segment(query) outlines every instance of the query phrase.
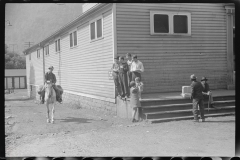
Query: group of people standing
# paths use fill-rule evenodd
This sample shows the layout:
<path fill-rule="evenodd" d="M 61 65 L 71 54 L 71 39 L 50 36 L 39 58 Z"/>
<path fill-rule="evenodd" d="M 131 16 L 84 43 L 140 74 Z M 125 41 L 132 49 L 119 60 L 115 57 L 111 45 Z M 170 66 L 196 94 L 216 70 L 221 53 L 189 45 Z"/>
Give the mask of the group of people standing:
<path fill-rule="evenodd" d="M 112 67 L 112 74 L 115 85 L 117 92 L 118 96 L 119 96 L 122 98 L 130 98 L 130 84 L 132 81 L 136 83 L 142 88 L 143 87 L 143 83 L 141 81 L 141 73 L 145 72 L 144 71 L 144 68 L 142 62 L 137 59 L 137 55 L 133 55 L 133 56 L 129 53 L 126 54 L 126 59 L 122 56 L 118 56 L 114 58 L 115 60 Z"/>
<path fill-rule="evenodd" d="M 138 118 L 139 116 L 139 120 L 142 120 L 141 115 L 142 115 L 142 111 L 141 106 L 139 99 L 141 99 L 141 93 L 143 90 L 143 84 L 141 80 L 141 75 L 144 71 L 144 67 L 142 63 L 142 62 L 137 59 L 137 55 L 133 55 L 133 56 L 129 53 L 127 53 L 125 57 L 121 56 L 120 57 L 118 56 L 114 58 L 115 60 L 112 66 L 112 74 L 118 96 L 125 99 L 130 98 L 130 104 L 133 109 L 132 115 L 133 117 L 132 122 L 136 122 L 135 116 L 138 108 L 139 113 Z"/>
<path fill-rule="evenodd" d="M 203 122 L 205 121 L 204 110 L 204 101 L 207 101 L 211 108 L 215 108 L 212 96 L 212 92 L 211 91 L 208 83 L 207 82 L 208 79 L 206 77 L 202 77 L 201 82 L 199 82 L 198 83 L 197 78 L 195 75 L 191 75 L 190 78 L 191 82 L 192 81 L 191 85 L 190 85 L 192 89 L 191 93 L 191 97 L 193 105 L 193 110 L 194 122 L 199 122 L 199 121 Z M 198 114 L 199 116 L 200 114 L 200 120 L 199 118 Z"/>

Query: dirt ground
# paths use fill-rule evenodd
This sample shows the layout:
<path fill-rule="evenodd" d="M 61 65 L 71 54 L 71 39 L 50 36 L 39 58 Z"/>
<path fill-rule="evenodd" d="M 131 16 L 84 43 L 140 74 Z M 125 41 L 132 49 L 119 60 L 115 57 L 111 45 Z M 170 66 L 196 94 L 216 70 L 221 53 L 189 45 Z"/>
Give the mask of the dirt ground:
<path fill-rule="evenodd" d="M 141 122 L 132 124 L 129 120 L 118 118 L 115 116 L 104 114 L 96 111 L 72 107 L 65 104 L 58 104 L 55 108 L 55 124 L 47 123 L 46 114 L 46 106 L 37 104 L 32 100 L 26 99 L 26 90 L 16 90 L 15 93 L 5 95 L 5 117 L 6 157 L 25 156 L 35 156 L 40 157 L 53 156 L 58 157 L 87 156 L 85 157 L 94 156 L 98 157 L 105 156 L 115 157 L 118 156 L 122 157 L 145 156 L 207 156 L 230 157 L 235 156 L 235 116 L 207 118 L 205 123 L 197 123 L 190 120 L 186 120 L 152 124 Z"/>

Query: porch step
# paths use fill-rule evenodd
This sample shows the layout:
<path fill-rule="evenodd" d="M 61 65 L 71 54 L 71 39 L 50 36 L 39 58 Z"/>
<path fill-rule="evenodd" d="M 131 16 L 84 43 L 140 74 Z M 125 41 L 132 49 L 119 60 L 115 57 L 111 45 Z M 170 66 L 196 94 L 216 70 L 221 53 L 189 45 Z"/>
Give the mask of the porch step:
<path fill-rule="evenodd" d="M 179 110 L 183 110 L 192 109 L 192 103 L 184 103 L 182 104 L 172 104 L 160 105 L 144 106 L 142 107 L 145 114 L 146 113 L 157 112 L 164 111 Z M 235 100 L 229 100 L 225 101 L 216 101 L 214 102 L 214 106 L 218 108 L 218 107 L 229 106 L 234 106 L 235 104 Z M 204 103 L 205 108 L 209 107 L 208 106 L 208 103 Z"/>
<path fill-rule="evenodd" d="M 156 123 L 167 122 L 172 121 L 187 120 L 192 119 L 193 121 L 193 116 L 184 116 L 182 117 L 174 117 L 170 118 L 154 119 L 149 119 L 145 120 L 148 121 L 150 123 Z M 210 114 L 205 114 L 205 118 L 209 117 L 213 117 L 224 116 L 235 115 L 235 112 L 230 112 L 226 113 L 222 113 Z M 204 122 L 205 123 L 208 121 Z"/>
<path fill-rule="evenodd" d="M 192 103 L 192 100 L 183 98 L 178 98 L 176 99 L 142 99 L 141 102 L 142 107 L 147 106 L 163 105 L 172 104 L 177 104 Z M 235 96 L 233 95 L 230 95 L 226 96 L 217 96 L 213 97 L 213 101 L 215 102 L 216 101 L 222 101 L 235 100 Z"/>
<path fill-rule="evenodd" d="M 143 110 L 144 118 L 147 119 L 162 119 L 167 118 L 182 117 L 189 116 L 193 117 L 192 109 L 187 109 L 185 110 L 175 110 L 169 111 L 153 112 L 146 112 L 146 114 Z M 209 114 L 224 113 L 235 112 L 235 106 L 228 106 L 224 107 L 219 107 L 215 109 L 216 108 L 209 108 L 209 112 L 207 107 L 206 109 L 205 107 L 205 114 Z"/>

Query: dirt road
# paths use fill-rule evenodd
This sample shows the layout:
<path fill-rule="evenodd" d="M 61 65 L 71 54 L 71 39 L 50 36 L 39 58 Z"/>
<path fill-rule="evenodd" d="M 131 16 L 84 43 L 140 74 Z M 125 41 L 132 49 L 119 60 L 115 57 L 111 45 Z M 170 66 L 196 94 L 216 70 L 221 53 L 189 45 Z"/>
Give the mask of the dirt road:
<path fill-rule="evenodd" d="M 5 108 L 6 156 L 38 156 L 36 157 L 47 156 L 98 156 L 96 157 L 105 156 L 159 156 L 214 156 L 231 157 L 235 156 L 235 116 L 209 118 L 203 123 L 195 123 L 190 120 L 177 121 L 155 124 L 149 124 L 142 122 L 133 124 L 127 120 L 121 119 L 114 116 L 103 114 L 94 110 L 79 109 L 71 107 L 66 104 L 57 105 L 55 113 L 55 123 L 51 124 L 47 123 L 46 116 L 46 106 L 37 104 L 32 100 L 22 100 L 26 98 L 26 91 L 16 91 L 16 94 L 6 95 Z"/>

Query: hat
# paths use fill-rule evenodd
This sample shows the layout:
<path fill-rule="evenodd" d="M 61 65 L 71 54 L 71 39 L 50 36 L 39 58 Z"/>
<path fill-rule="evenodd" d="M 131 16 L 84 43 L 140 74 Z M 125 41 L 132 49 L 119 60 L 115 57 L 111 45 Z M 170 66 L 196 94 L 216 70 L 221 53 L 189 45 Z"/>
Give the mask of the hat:
<path fill-rule="evenodd" d="M 133 81 L 130 82 L 130 87 L 131 87 L 135 86 L 135 82 Z"/>
<path fill-rule="evenodd" d="M 137 58 L 137 55 L 133 55 L 133 58 Z"/>
<path fill-rule="evenodd" d="M 202 77 L 201 81 L 207 81 L 208 79 L 206 77 Z"/>
<path fill-rule="evenodd" d="M 118 56 L 113 59 L 119 59 L 119 56 Z"/>
<path fill-rule="evenodd" d="M 53 68 L 55 67 L 51 66 L 47 69 L 55 69 Z"/>
<path fill-rule="evenodd" d="M 193 73 L 190 77 L 191 80 L 196 80 L 197 78 Z"/>
<path fill-rule="evenodd" d="M 126 55 L 131 57 L 131 53 L 127 53 Z"/>

